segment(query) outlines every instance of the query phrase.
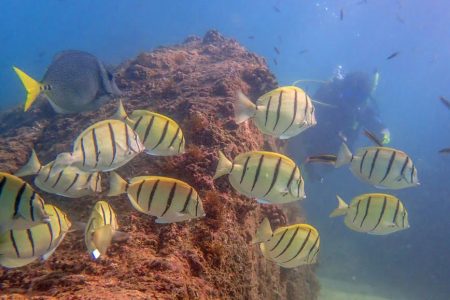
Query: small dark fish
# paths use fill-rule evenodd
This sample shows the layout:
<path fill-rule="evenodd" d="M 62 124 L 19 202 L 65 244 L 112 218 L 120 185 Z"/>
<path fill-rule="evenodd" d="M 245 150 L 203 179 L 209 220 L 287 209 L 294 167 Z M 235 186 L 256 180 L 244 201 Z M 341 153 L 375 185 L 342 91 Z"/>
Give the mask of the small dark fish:
<path fill-rule="evenodd" d="M 331 155 L 325 154 L 327 155 L 320 155 L 310 156 L 306 158 L 305 163 L 320 163 L 335 164 L 335 163 L 337 159 L 336 155 Z"/>
<path fill-rule="evenodd" d="M 255 38 L 255 36 L 251 35 L 247 37 L 249 38 L 247 39 L 254 40 Z"/>
<path fill-rule="evenodd" d="M 450 154 L 450 148 L 444 148 L 443 150 L 442 148 L 439 152 L 439 153 L 444 154 Z"/>
<path fill-rule="evenodd" d="M 390 55 L 385 59 L 389 60 L 392 59 L 399 55 L 400 52 L 398 51 L 396 52 L 395 52 Z"/>
<path fill-rule="evenodd" d="M 372 142 L 381 147 L 383 146 L 383 144 L 377 136 L 373 133 L 366 129 L 364 129 L 364 135 L 369 138 Z"/>
<path fill-rule="evenodd" d="M 273 61 L 275 65 L 278 65 L 277 59 L 275 58 L 273 58 Z"/>
<path fill-rule="evenodd" d="M 442 96 L 439 97 L 439 98 L 444 105 L 449 109 L 450 109 L 450 101 L 444 97 Z"/>
<path fill-rule="evenodd" d="M 272 7 L 275 12 L 279 13 L 282 11 L 276 6 L 274 6 Z"/>
<path fill-rule="evenodd" d="M 280 50 L 275 46 L 274 45 L 274 49 L 278 56 L 279 54 L 280 56 Z"/>
<path fill-rule="evenodd" d="M 340 20 L 342 21 L 344 17 L 344 11 L 342 8 L 340 11 Z"/>
<path fill-rule="evenodd" d="M 306 49 L 302 49 L 304 50 L 301 50 L 297 53 L 301 55 L 306 53 L 310 50 Z"/>
<path fill-rule="evenodd" d="M 399 23 L 404 24 L 405 24 L 405 22 L 403 18 L 398 14 L 396 14 L 396 19 Z"/>

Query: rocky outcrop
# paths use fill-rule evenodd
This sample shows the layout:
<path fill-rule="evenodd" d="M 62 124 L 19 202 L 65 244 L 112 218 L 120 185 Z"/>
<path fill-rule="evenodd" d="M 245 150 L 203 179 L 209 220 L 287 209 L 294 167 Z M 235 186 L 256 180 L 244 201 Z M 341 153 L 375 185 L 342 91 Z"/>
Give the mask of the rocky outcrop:
<path fill-rule="evenodd" d="M 103 195 L 78 199 L 67 199 L 40 192 L 46 201 L 56 205 L 68 213 L 72 220 L 86 221 L 94 202 L 100 199 L 107 199 L 118 214 L 121 230 L 130 233 L 130 238 L 125 242 L 112 244 L 107 257 L 98 261 L 91 260 L 85 249 L 82 231 L 69 232 L 62 244 L 48 261 L 13 270 L 0 270 L 0 293 L 5 296 L 19 295 L 41 299 L 59 298 L 70 299 L 295 299 L 316 299 L 318 287 L 313 268 L 307 266 L 292 270 L 283 270 L 263 258 L 258 248 L 250 243 L 258 224 L 267 215 L 275 227 L 300 220 L 301 214 L 297 206 L 289 206 L 290 217 L 282 210 L 288 207 L 260 205 L 253 200 L 239 195 L 230 187 L 225 177 L 213 182 L 218 150 L 223 149 L 232 157 L 244 151 L 278 146 L 274 140 L 265 140 L 252 124 L 237 126 L 233 120 L 232 103 L 236 90 L 241 89 L 253 99 L 276 86 L 276 81 L 263 59 L 248 51 L 233 40 L 224 38 L 215 31 L 209 31 L 204 38 L 190 37 L 181 45 L 156 49 L 123 64 L 117 71 L 117 83 L 124 92 L 123 101 L 128 113 L 135 109 L 147 109 L 167 115 L 176 120 L 182 128 L 187 142 L 186 154 L 175 157 L 158 157 L 142 154 L 117 171 L 125 178 L 151 174 L 174 177 L 189 183 L 199 191 L 207 215 L 205 218 L 178 224 L 160 225 L 155 223 L 153 218 L 136 212 L 125 196 L 108 198 Z M 117 107 L 117 101 L 110 101 L 98 111 L 74 115 L 55 115 L 46 103 L 37 106 L 31 112 L 23 113 L 21 107 L 0 115 L 0 171 L 14 172 L 26 162 L 33 146 L 42 162 L 53 160 L 59 152 L 71 150 L 71 141 L 86 127 L 113 114 Z M 105 191 L 108 187 L 106 173 L 102 184 Z"/>

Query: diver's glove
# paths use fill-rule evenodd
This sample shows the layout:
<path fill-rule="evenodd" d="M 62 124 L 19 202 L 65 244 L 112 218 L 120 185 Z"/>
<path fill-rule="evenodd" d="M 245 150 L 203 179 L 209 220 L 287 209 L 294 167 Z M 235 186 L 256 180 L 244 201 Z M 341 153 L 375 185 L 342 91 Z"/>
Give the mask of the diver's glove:
<path fill-rule="evenodd" d="M 384 145 L 389 144 L 391 139 L 390 135 L 390 131 L 386 128 L 381 131 L 382 135 L 383 133 L 383 137 L 382 144 Z"/>

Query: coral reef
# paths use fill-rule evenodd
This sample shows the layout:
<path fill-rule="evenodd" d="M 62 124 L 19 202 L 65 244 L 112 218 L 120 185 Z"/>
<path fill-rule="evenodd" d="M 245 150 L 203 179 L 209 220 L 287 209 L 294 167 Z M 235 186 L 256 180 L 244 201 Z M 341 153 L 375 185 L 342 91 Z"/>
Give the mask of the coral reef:
<path fill-rule="evenodd" d="M 122 231 L 130 233 L 131 238 L 121 243 L 115 243 L 110 247 L 108 256 L 98 261 L 91 260 L 85 249 L 82 231 L 70 232 L 54 255 L 47 261 L 12 270 L 0 269 L 0 299 L 32 298 L 43 299 L 317 299 L 318 284 L 312 267 L 302 267 L 295 270 L 283 270 L 263 258 L 257 246 L 250 243 L 258 225 L 264 216 L 269 216 L 274 227 L 291 222 L 283 207 L 260 205 L 253 200 L 238 195 L 231 187 L 225 177 L 212 182 L 219 148 L 232 157 L 244 151 L 281 146 L 273 140 L 264 138 L 252 124 L 238 126 L 234 123 L 232 103 L 236 90 L 240 89 L 254 99 L 277 85 L 263 58 L 249 52 L 234 40 L 225 38 L 215 31 L 210 31 L 202 38 L 190 37 L 181 45 L 160 48 L 122 64 L 118 69 L 117 82 L 124 93 L 122 99 L 128 112 L 134 109 L 147 109 L 167 115 L 177 121 L 183 129 L 187 143 L 187 153 L 176 157 L 156 157 L 142 154 L 117 171 L 125 178 L 153 174 L 175 177 L 189 183 L 199 191 L 207 217 L 189 222 L 165 225 L 155 224 L 154 218 L 135 212 L 125 195 L 109 198 L 104 195 L 74 199 L 62 198 L 39 191 L 45 200 L 65 210 L 73 221 L 86 221 L 96 199 L 107 199 L 116 210 Z M 45 101 L 25 114 L 20 107 L 4 113 L 0 117 L 0 171 L 14 172 L 26 162 L 33 146 L 44 164 L 54 159 L 59 152 L 70 151 L 72 141 L 86 127 L 113 114 L 117 108 L 117 101 L 111 101 L 97 111 L 74 115 L 56 115 Z M 108 175 L 103 175 L 103 190 L 108 188 Z M 290 215 L 299 216 L 295 207 Z"/>

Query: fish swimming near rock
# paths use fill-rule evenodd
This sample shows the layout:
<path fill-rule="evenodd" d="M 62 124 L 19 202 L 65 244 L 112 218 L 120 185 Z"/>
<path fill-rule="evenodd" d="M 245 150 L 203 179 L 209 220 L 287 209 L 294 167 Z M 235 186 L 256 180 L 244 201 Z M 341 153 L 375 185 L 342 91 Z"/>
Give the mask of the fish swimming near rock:
<path fill-rule="evenodd" d="M 46 224 L 39 224 L 27 229 L 20 229 L 10 230 L 0 235 L 0 265 L 7 268 L 17 268 L 31 263 L 39 259 L 44 260 L 49 258 L 60 244 L 71 227 L 71 223 L 66 214 L 55 206 L 49 204 L 45 204 L 45 211 L 50 217 L 50 222 Z"/>
<path fill-rule="evenodd" d="M 139 138 L 138 134 L 129 126 L 124 122 L 117 120 L 105 120 L 96 123 L 84 130 L 77 138 L 74 143 L 73 150 L 71 153 L 62 153 L 58 155 L 54 162 L 52 172 L 59 172 L 67 166 L 74 166 L 83 171 L 88 172 L 102 171 L 101 172 L 114 170 L 124 165 L 145 149 Z"/>
<path fill-rule="evenodd" d="M 39 224 L 51 222 L 49 216 L 45 211 L 43 199 L 36 193 L 30 185 L 18 177 L 7 173 L 0 172 L 0 234 L 13 229 L 27 229 Z"/>
<path fill-rule="evenodd" d="M 98 201 L 93 208 L 88 222 L 85 228 L 85 243 L 89 253 L 94 259 L 98 259 L 102 255 L 106 255 L 107 250 L 113 240 L 122 240 L 128 238 L 128 234 L 118 231 L 119 226 L 117 220 L 116 214 L 110 205 L 105 201 Z"/>
<path fill-rule="evenodd" d="M 411 158 L 404 152 L 396 149 L 385 147 L 367 147 L 358 149 L 355 155 L 352 154 L 346 144 L 343 142 L 336 160 L 335 167 L 337 168 L 346 164 L 350 164 L 350 168 L 353 174 L 364 181 L 379 188 L 396 189 L 400 189 L 417 186 L 419 185 L 417 170 Z"/>
<path fill-rule="evenodd" d="M 90 173 L 82 171 L 75 167 L 71 166 L 67 166 L 57 173 L 51 171 L 55 163 L 51 162 L 43 166 L 42 166 L 34 150 L 32 150 L 32 153 L 27 164 L 14 174 L 21 177 L 32 175 L 36 175 L 34 183 L 37 187 L 46 192 L 70 198 L 78 198 L 100 192 L 102 191 L 101 184 L 101 174 L 98 172 Z"/>
<path fill-rule="evenodd" d="M 381 194 L 374 193 L 370 194 L 364 194 L 356 197 L 351 201 L 350 206 L 346 204 L 343 199 L 337 196 L 339 206 L 329 216 L 334 217 L 345 215 L 345 221 L 346 226 L 354 231 L 377 235 L 384 235 L 409 228 L 408 215 L 406 208 L 400 200 L 394 196 L 386 194 Z"/>
<path fill-rule="evenodd" d="M 173 120 L 163 115 L 145 110 L 134 110 L 129 118 L 121 101 L 120 102 L 119 107 L 114 117 L 127 123 L 138 135 L 145 147 L 145 151 L 147 154 L 159 156 L 169 156 L 181 154 L 185 152 L 185 139 L 182 131 L 179 125 Z"/>
<path fill-rule="evenodd" d="M 239 124 L 251 118 L 257 127 L 262 133 L 277 137 L 281 139 L 287 139 L 292 137 L 317 124 L 314 112 L 315 108 L 309 96 L 300 88 L 293 86 L 285 86 L 273 90 L 265 94 L 258 98 L 255 104 L 246 97 L 242 92 L 238 91 L 236 102 L 234 103 L 235 117 L 235 121 Z"/>
<path fill-rule="evenodd" d="M 121 94 L 114 80 L 114 77 L 95 56 L 81 51 L 69 50 L 57 54 L 40 82 L 33 79 L 24 72 L 16 67 L 13 68 L 21 80 L 27 92 L 27 97 L 24 108 L 25 112 L 29 109 L 39 95 L 45 95 L 53 108 L 58 113 L 74 113 L 92 110 L 96 109 L 107 100 L 113 97 Z"/>
<path fill-rule="evenodd" d="M 258 229 L 255 237 L 252 243 L 260 243 L 260 249 L 265 258 L 285 268 L 294 268 L 303 265 L 316 263 L 318 254 L 320 249 L 320 238 L 319 233 L 313 226 L 306 224 L 297 224 L 284 227 L 280 227 L 273 232 L 267 218 L 265 218 Z"/>
<path fill-rule="evenodd" d="M 231 162 L 223 153 L 219 151 L 219 159 L 214 178 L 215 179 L 228 174 L 230 184 L 240 193 L 246 196 L 257 198 L 258 203 L 269 203 L 276 204 L 287 203 L 297 201 L 305 198 L 304 182 L 299 168 L 293 160 L 279 153 L 262 151 L 252 151 L 240 154 Z"/>
<path fill-rule="evenodd" d="M 114 196 L 127 193 L 129 199 L 134 208 L 139 211 L 146 214 L 157 217 L 156 223 L 167 223 L 180 222 L 196 218 L 204 217 L 205 215 L 202 202 L 196 190 L 188 184 L 182 181 L 176 179 L 158 176 L 147 176 L 135 177 L 128 183 L 115 172 L 110 172 L 110 191 L 108 196 Z"/>

